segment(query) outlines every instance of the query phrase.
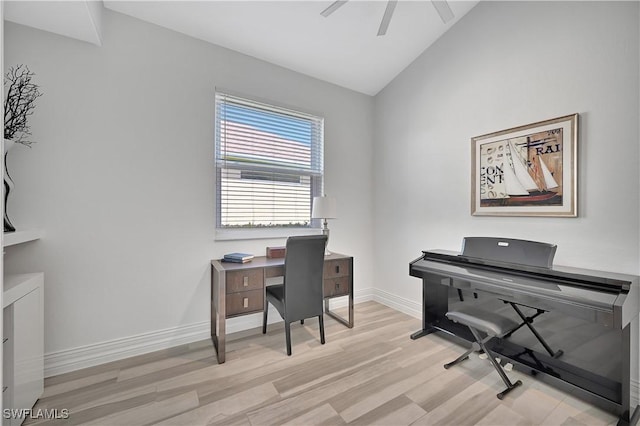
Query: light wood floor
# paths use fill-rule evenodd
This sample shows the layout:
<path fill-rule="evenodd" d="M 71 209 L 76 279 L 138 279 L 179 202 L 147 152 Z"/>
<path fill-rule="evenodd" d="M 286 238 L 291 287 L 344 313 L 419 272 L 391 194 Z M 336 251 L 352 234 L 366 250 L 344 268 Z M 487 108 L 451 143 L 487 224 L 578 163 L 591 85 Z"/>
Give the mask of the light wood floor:
<path fill-rule="evenodd" d="M 71 411 L 68 419 L 43 422 L 51 424 L 141 425 L 145 424 L 188 425 L 222 424 L 227 425 L 340 425 L 344 424 L 365 425 L 594 425 L 615 424 L 615 417 L 518 372 L 508 373 L 513 380 L 521 379 L 524 383 L 501 401 L 495 396 L 504 386 L 487 360 L 481 360 L 476 356 L 446 371 L 441 365 L 456 358 L 465 349 L 433 335 L 413 341 L 408 336 L 420 328 L 420 321 L 374 302 L 356 304 L 355 316 L 356 326 L 351 330 L 325 316 L 326 344 L 320 346 L 316 320 L 307 320 L 304 326 L 297 324 L 292 328 L 293 356 L 286 356 L 283 327 L 274 324 L 266 336 L 256 329 L 230 336 L 226 364 L 218 365 L 210 341 L 199 342 L 46 379 L 44 395 L 34 407 Z"/>

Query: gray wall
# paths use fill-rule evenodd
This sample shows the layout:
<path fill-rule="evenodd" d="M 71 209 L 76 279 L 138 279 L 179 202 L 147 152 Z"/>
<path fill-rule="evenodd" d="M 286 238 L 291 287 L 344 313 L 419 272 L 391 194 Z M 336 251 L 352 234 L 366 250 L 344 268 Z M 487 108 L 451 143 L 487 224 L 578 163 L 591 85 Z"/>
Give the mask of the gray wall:
<path fill-rule="evenodd" d="M 425 249 L 439 248 L 459 250 L 463 236 L 499 236 L 538 240 L 557 244 L 556 264 L 637 274 L 639 270 L 639 64 L 638 2 L 481 2 L 451 30 L 375 97 L 375 124 L 374 187 L 376 260 L 385 259 L 376 270 L 378 292 L 420 311 L 420 283 L 407 275 L 407 263 Z M 578 176 L 579 218 L 479 217 L 470 215 L 470 138 L 488 133 L 574 113 L 580 113 Z"/>
<path fill-rule="evenodd" d="M 210 261 L 234 250 L 263 254 L 267 245 L 284 245 L 285 239 L 214 242 L 214 180 L 213 151 L 214 87 L 219 87 L 324 115 L 325 119 L 325 192 L 338 198 L 339 218 L 331 222 L 331 250 L 355 256 L 356 292 L 367 293 L 372 284 L 372 162 L 373 100 L 374 99 L 105 9 L 102 48 L 7 22 L 5 29 L 5 65 L 25 63 L 34 71 L 44 94 L 33 117 L 33 139 L 38 141 L 31 150 L 17 145 L 9 154 L 9 168 L 16 185 L 9 202 L 9 214 L 17 227 L 41 226 L 47 235 L 40 241 L 7 248 L 5 259 L 7 272 L 44 271 L 45 279 L 46 354 L 59 356 L 76 349 L 131 337 L 154 339 L 154 333 L 194 325 L 208 334 Z"/>

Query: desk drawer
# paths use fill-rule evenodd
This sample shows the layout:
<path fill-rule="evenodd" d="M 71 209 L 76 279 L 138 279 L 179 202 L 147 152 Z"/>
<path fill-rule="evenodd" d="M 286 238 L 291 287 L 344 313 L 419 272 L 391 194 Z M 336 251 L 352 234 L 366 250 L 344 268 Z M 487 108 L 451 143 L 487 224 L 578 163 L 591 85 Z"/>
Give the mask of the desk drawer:
<path fill-rule="evenodd" d="M 284 265 L 280 266 L 276 266 L 265 268 L 265 277 L 268 278 L 279 277 L 284 276 Z"/>
<path fill-rule="evenodd" d="M 262 289 L 264 286 L 264 276 L 262 268 L 257 268 L 255 269 L 249 269 L 237 271 L 228 271 L 226 274 L 226 294 L 241 292 L 245 291 Z"/>
<path fill-rule="evenodd" d="M 349 294 L 350 277 L 346 276 L 347 277 L 340 277 L 328 279 L 324 279 L 323 286 L 323 297 L 333 297 L 345 295 Z"/>
<path fill-rule="evenodd" d="M 258 290 L 254 290 L 227 294 L 226 299 L 226 317 L 229 317 L 242 314 L 262 311 L 264 307 L 264 292 L 263 288 Z"/>
<path fill-rule="evenodd" d="M 325 261 L 323 273 L 324 279 L 329 279 L 331 278 L 349 276 L 350 274 L 350 263 L 349 259 L 339 259 L 337 260 Z"/>

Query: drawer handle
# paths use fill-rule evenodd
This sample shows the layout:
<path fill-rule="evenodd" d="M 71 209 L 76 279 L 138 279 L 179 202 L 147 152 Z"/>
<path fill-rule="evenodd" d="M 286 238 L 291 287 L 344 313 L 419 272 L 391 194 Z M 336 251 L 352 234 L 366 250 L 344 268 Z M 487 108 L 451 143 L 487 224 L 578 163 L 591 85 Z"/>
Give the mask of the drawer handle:
<path fill-rule="evenodd" d="M 244 308 L 248 308 L 249 306 L 249 302 L 248 298 L 243 298 L 243 306 Z"/>
<path fill-rule="evenodd" d="M 248 276 L 244 276 L 243 279 L 243 286 L 246 287 L 249 285 L 249 278 Z"/>

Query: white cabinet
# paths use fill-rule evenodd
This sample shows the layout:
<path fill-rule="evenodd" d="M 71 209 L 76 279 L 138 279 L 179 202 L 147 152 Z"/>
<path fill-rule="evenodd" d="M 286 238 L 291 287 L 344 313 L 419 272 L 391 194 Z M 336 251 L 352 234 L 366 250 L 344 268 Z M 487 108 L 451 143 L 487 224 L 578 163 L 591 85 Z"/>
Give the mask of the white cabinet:
<path fill-rule="evenodd" d="M 44 387 L 44 320 L 43 311 L 44 273 L 30 273 L 29 274 L 11 275 L 4 277 L 3 313 L 3 405 L 4 409 L 30 409 L 42 394 Z M 19 425 L 23 419 L 3 419 L 3 425 Z"/>

